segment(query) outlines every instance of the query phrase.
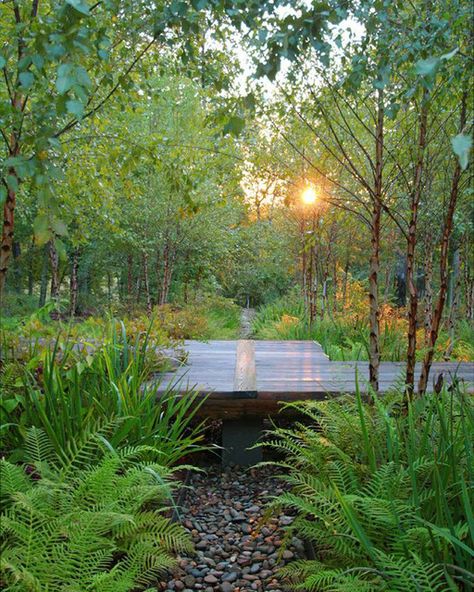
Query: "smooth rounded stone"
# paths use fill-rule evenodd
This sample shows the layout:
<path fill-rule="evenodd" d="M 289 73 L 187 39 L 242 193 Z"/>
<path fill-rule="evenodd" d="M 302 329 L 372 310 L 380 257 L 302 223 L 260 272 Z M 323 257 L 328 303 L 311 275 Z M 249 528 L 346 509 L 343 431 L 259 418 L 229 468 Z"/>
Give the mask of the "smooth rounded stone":
<path fill-rule="evenodd" d="M 216 567 L 216 563 L 215 560 L 209 557 L 204 557 L 203 560 L 203 562 L 211 567 Z"/>
<path fill-rule="evenodd" d="M 194 585 L 196 581 L 196 578 L 192 575 L 186 575 L 183 579 L 183 581 L 186 587 L 192 588 Z"/>
<path fill-rule="evenodd" d="M 172 575 L 172 587 L 163 584 L 160 590 L 174 592 L 251 592 L 282 592 L 285 583 L 279 579 L 278 568 L 289 559 L 285 559 L 282 550 L 280 554 L 285 527 L 291 524 L 294 518 L 284 513 L 269 519 L 262 526 L 259 521 L 264 512 L 266 500 L 269 496 L 285 490 L 286 485 L 281 486 L 273 477 L 270 470 L 260 469 L 245 470 L 233 467 L 224 469 L 211 467 L 206 474 L 193 475 L 191 479 L 192 487 L 188 492 L 183 505 L 183 514 L 187 516 L 183 523 L 191 535 L 195 544 L 195 555 L 179 557 L 180 570 Z M 304 557 L 304 546 L 295 536 L 292 545 L 285 549 L 287 558 L 289 551 L 295 557 Z M 185 576 L 192 576 L 195 580 L 184 581 Z"/>
<path fill-rule="evenodd" d="M 238 579 L 239 575 L 239 573 L 235 571 L 234 571 L 226 573 L 222 577 L 222 581 L 231 583 L 236 581 Z"/>
<path fill-rule="evenodd" d="M 282 554 L 283 559 L 288 561 L 289 560 L 293 559 L 294 555 L 294 553 L 293 552 L 289 550 L 284 550 Z"/>
<path fill-rule="evenodd" d="M 243 579 L 251 582 L 257 580 L 258 578 L 256 575 L 248 573 L 248 574 L 243 575 L 242 578 Z"/>

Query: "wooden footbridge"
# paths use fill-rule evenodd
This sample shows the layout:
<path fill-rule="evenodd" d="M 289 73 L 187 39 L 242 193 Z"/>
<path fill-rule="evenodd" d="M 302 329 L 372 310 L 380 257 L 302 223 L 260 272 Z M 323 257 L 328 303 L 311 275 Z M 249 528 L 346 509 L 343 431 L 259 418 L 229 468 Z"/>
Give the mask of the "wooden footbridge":
<path fill-rule="evenodd" d="M 242 449 L 254 440 L 262 418 L 277 412 L 281 402 L 307 399 L 320 400 L 346 393 L 356 393 L 357 384 L 362 393 L 368 390 L 368 362 L 340 362 L 330 361 L 319 344 L 309 341 L 275 341 L 241 340 L 237 341 L 186 341 L 184 345 L 188 359 L 176 371 L 162 375 L 160 390 L 172 385 L 181 393 L 193 387 L 207 397 L 201 412 L 208 417 L 224 419 L 224 440 L 235 444 L 235 438 L 241 444 L 235 448 Z M 455 377 L 464 382 L 470 392 L 474 392 L 474 363 L 433 363 L 430 382 L 431 391 L 441 375 L 446 383 L 451 383 Z M 380 368 L 380 392 L 385 392 L 398 383 L 403 384 L 404 363 L 382 362 Z M 417 379 L 420 370 L 417 364 Z"/>

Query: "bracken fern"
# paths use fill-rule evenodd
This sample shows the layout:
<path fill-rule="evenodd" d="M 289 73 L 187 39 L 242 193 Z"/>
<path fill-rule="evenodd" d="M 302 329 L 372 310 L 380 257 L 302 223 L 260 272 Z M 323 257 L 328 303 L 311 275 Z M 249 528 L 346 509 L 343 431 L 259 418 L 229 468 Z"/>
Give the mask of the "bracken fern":
<path fill-rule="evenodd" d="M 123 592 L 142 589 L 156 582 L 159 575 L 175 565 L 175 552 L 191 551 L 190 538 L 179 525 L 171 522 L 165 514 L 170 496 L 169 470 L 149 460 L 150 451 L 130 448 L 126 452 L 114 453 L 100 448 L 100 438 L 96 439 L 96 451 L 89 446 L 81 452 L 80 463 L 76 460 L 65 468 L 63 459 L 55 457 L 52 446 L 41 430 L 33 428 L 28 433 L 26 450 L 32 453 L 25 468 L 4 461 L 0 461 L 1 497 L 1 535 L 3 540 L 0 569 L 0 579 L 8 591 L 60 592 Z M 142 455 L 148 460 L 140 461 Z"/>
<path fill-rule="evenodd" d="M 315 550 L 316 560 L 298 561 L 283 570 L 296 590 L 338 592 L 391 591 L 395 592 L 472 590 L 474 579 L 472 572 L 474 557 L 473 543 L 474 525 L 472 513 L 474 417 L 472 399 L 459 389 L 453 392 L 445 390 L 439 395 L 429 395 L 410 404 L 406 410 L 400 403 L 402 396 L 392 392 L 383 400 L 377 399 L 370 405 L 362 401 L 360 395 L 322 402 L 306 402 L 290 404 L 307 418 L 294 425 L 293 429 L 274 428 L 265 444 L 283 453 L 284 458 L 276 464 L 283 469 L 283 477 L 290 489 L 273 500 L 269 508 L 284 506 L 296 514 L 295 519 L 287 533 L 288 539 L 297 534 L 307 539 Z"/>

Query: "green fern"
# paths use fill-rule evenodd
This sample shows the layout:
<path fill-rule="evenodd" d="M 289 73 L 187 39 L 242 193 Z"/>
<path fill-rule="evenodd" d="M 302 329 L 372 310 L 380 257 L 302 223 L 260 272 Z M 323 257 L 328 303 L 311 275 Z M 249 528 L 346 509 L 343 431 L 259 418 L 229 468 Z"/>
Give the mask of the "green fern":
<path fill-rule="evenodd" d="M 26 450 L 32 453 L 27 465 L 34 471 L 29 478 L 23 469 L 4 460 L 0 461 L 0 477 L 2 485 L 2 511 L 0 528 L 3 544 L 0 568 L 0 578 L 11 592 L 41 591 L 104 592 L 127 592 L 144 588 L 156 583 L 158 576 L 174 566 L 176 552 L 192 552 L 192 546 L 187 533 L 165 515 L 170 497 L 169 469 L 147 462 L 142 466 L 134 460 L 146 451 L 129 449 L 121 454 L 100 451 L 97 438 L 95 451 L 89 438 L 79 457 L 72 451 L 73 462 L 65 468 L 61 460 L 55 457 L 44 433 L 37 428 L 28 431 Z M 93 463 L 89 463 L 88 458 L 98 459 Z"/>
<path fill-rule="evenodd" d="M 284 506 L 297 515 L 288 529 L 287 536 L 298 534 L 312 543 L 317 556 L 316 561 L 299 561 L 283 569 L 294 590 L 325 592 L 405 591 L 436 592 L 472 589 L 474 582 L 472 571 L 474 552 L 472 548 L 472 486 L 474 482 L 471 450 L 474 439 L 473 403 L 462 391 L 451 393 L 443 391 L 438 397 L 427 396 L 410 404 L 407 413 L 402 413 L 401 396 L 393 392 L 371 405 L 346 397 L 335 400 L 289 404 L 307 418 L 307 424 L 297 423 L 290 429 L 274 428 L 266 444 L 284 455 L 275 466 L 283 470 L 282 478 L 291 489 L 270 501 L 270 510 Z"/>

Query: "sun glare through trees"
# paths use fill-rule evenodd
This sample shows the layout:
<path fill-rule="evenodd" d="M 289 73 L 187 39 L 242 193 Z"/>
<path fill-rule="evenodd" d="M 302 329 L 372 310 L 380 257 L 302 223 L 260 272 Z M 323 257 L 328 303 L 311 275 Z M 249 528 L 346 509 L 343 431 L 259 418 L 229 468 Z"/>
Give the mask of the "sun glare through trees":
<path fill-rule="evenodd" d="M 0 265 L 0 589 L 10 592 L 281 592 L 294 589 L 315 592 L 471 592 L 474 588 L 474 196 L 472 153 L 474 102 L 473 3 L 463 0 L 0 0 L 0 203 L 3 214 Z"/>

